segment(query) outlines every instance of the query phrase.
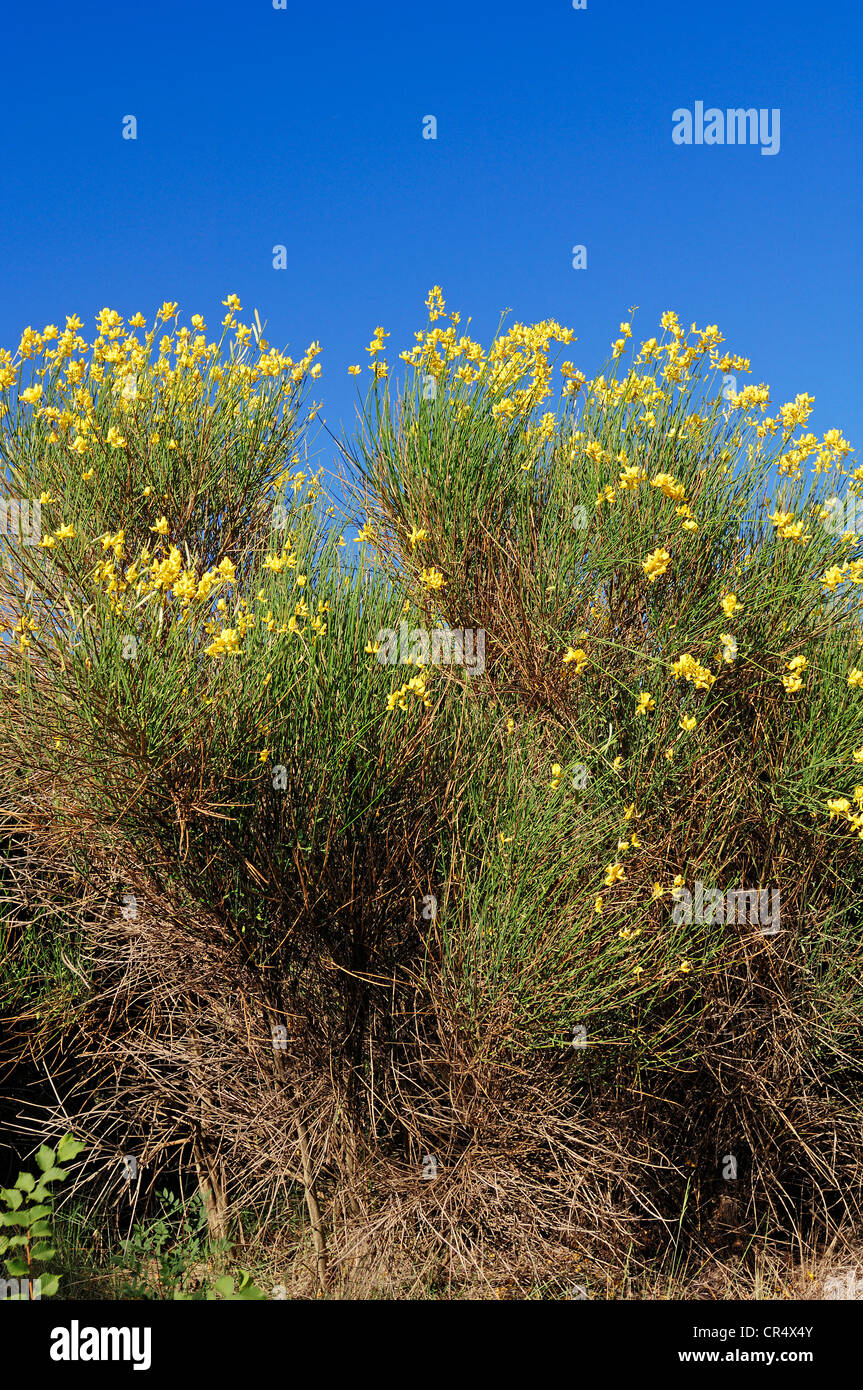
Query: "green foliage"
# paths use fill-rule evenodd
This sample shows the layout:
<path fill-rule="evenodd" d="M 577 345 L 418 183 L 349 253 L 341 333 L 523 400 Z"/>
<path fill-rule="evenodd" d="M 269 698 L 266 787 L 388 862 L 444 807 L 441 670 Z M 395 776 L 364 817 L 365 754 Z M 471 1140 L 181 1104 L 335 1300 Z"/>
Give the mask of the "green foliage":
<path fill-rule="evenodd" d="M 19 1292 L 6 1296 L 19 1300 L 30 1300 L 56 1295 L 59 1285 L 59 1276 L 39 1267 L 53 1260 L 57 1254 L 53 1244 L 53 1195 L 49 1184 L 65 1181 L 69 1171 L 56 1162 L 69 1163 L 85 1148 L 84 1144 L 74 1140 L 70 1132 L 61 1138 L 55 1150 L 43 1144 L 36 1154 L 39 1177 L 25 1171 L 20 1172 L 13 1188 L 0 1189 L 0 1199 L 7 1210 L 0 1212 L 0 1226 L 16 1233 L 9 1235 L 0 1235 L 0 1255 L 15 1250 L 21 1252 L 5 1258 L 4 1263 L 9 1278 L 19 1280 Z M 20 1286 L 26 1280 L 26 1293 Z"/>
<path fill-rule="evenodd" d="M 201 1196 L 197 1193 L 189 1208 L 166 1188 L 157 1193 L 160 1211 L 154 1219 L 136 1224 L 121 1253 L 111 1263 L 123 1273 L 119 1297 L 145 1301 L 173 1300 L 178 1301 L 250 1300 L 266 1299 L 266 1293 L 255 1285 L 247 1272 L 239 1271 L 237 1285 L 231 1275 L 213 1275 L 212 1265 L 226 1259 L 229 1250 L 228 1243 L 207 1237 L 206 1217 Z M 200 1276 L 201 1267 L 206 1267 L 206 1279 Z"/>

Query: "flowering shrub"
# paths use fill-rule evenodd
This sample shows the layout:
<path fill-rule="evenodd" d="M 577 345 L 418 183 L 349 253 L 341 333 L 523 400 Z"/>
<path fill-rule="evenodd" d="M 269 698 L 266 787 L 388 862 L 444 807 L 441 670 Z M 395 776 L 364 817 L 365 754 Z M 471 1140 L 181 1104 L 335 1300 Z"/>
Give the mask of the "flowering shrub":
<path fill-rule="evenodd" d="M 86 953 L 104 991 L 61 996 L 17 974 L 17 997 L 46 1003 L 43 1046 L 62 1015 L 98 1042 L 91 1108 L 75 1124 L 96 1151 L 109 1113 L 158 1115 L 141 1139 L 157 1157 L 188 1135 L 221 1224 L 262 1154 L 304 1192 L 322 1280 L 328 1241 L 354 1248 L 335 1216 L 374 1188 L 403 1235 L 420 1200 L 404 1176 L 423 1152 L 467 1187 L 430 1225 L 444 1246 L 478 1221 L 491 1242 L 513 1239 L 552 1269 L 572 1220 L 568 1193 L 550 1183 L 535 1144 L 567 1174 L 582 1141 L 596 1154 L 582 1181 L 594 1254 L 624 1241 L 635 1208 L 672 1232 L 692 1162 L 712 1172 L 723 1145 L 745 1149 L 749 1215 L 788 1233 L 803 1193 L 822 1192 L 824 1227 L 859 1200 L 859 870 L 863 833 L 861 619 L 863 558 L 856 534 L 828 527 L 830 490 L 856 495 L 863 475 L 839 430 L 810 433 L 811 397 L 776 406 L 765 384 L 728 388 L 727 374 L 750 371 L 714 325 L 686 332 L 672 312 L 637 350 L 628 321 L 593 379 L 556 355 L 574 336 L 554 321 L 512 327 L 485 348 L 464 334 L 435 286 L 427 325 L 391 371 L 382 326 L 369 344 L 371 381 L 341 490 L 307 461 L 317 343 L 297 363 L 272 348 L 230 295 L 218 343 L 195 314 L 187 331 L 167 302 L 156 318 L 171 334 L 104 310 L 89 345 L 77 319 L 24 337 L 0 362 L 7 498 L 40 500 L 44 534 L 36 545 L 8 539 L 0 583 L 7 633 L 0 690 L 7 749 L 1 816 L 9 843 L 23 843 L 33 916 L 17 926 L 12 959 L 42 926 Z M 475 1198 L 468 1151 L 534 1204 L 524 1222 Z M 435 634 L 483 633 L 484 670 L 427 663 Z M 133 890 L 141 914 L 125 956 L 106 936 L 106 906 L 119 883 Z M 379 634 L 407 625 L 410 673 L 381 662 Z M 767 932 L 756 911 L 767 888 L 774 905 Z M 704 887 L 731 907 L 703 912 Z M 587 1036 L 571 1071 L 573 1029 Z"/>

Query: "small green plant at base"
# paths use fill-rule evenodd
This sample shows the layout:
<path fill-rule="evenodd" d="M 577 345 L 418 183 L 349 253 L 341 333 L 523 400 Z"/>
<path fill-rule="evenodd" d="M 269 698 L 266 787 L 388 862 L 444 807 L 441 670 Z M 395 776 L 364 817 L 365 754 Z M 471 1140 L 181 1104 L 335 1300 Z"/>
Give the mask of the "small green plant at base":
<path fill-rule="evenodd" d="M 25 1171 L 20 1172 L 13 1187 L 0 1190 L 0 1198 L 7 1209 L 0 1213 L 0 1225 L 16 1232 L 9 1235 L 0 1235 L 0 1254 L 5 1256 L 9 1250 L 17 1252 L 3 1260 L 9 1279 L 0 1280 L 3 1298 L 28 1301 L 55 1295 L 59 1286 L 59 1276 L 36 1268 L 55 1258 L 56 1252 L 52 1244 L 53 1196 L 49 1184 L 65 1180 L 69 1173 L 60 1165 L 72 1161 L 85 1147 L 69 1133 L 62 1137 L 55 1150 L 43 1144 L 35 1155 L 39 1173 L 38 1178 Z"/>
<path fill-rule="evenodd" d="M 214 1279 L 209 1286 L 203 1281 L 199 1287 L 188 1288 L 189 1271 L 209 1258 L 228 1255 L 229 1242 L 213 1240 L 206 1235 L 206 1218 L 200 1196 L 196 1196 L 197 1217 L 190 1229 L 186 1225 L 186 1210 L 182 1201 L 165 1188 L 157 1194 L 161 1209 L 159 1216 L 148 1224 L 139 1223 L 123 1246 L 122 1255 L 115 1260 L 126 1272 L 132 1264 L 134 1273 L 123 1282 L 119 1297 L 146 1301 L 161 1300 L 196 1301 L 266 1299 L 266 1294 L 255 1285 L 247 1272 L 239 1270 L 239 1284 L 235 1287 L 234 1277 L 226 1274 Z"/>
<path fill-rule="evenodd" d="M 234 1278 L 229 1275 L 221 1276 L 214 1281 L 211 1287 L 202 1292 L 192 1293 L 175 1292 L 174 1298 L 180 1300 L 199 1299 L 203 1297 L 206 1301 L 266 1300 L 267 1296 L 265 1292 L 253 1283 L 250 1273 L 242 1270 L 239 1273 L 239 1283 L 235 1286 Z"/>

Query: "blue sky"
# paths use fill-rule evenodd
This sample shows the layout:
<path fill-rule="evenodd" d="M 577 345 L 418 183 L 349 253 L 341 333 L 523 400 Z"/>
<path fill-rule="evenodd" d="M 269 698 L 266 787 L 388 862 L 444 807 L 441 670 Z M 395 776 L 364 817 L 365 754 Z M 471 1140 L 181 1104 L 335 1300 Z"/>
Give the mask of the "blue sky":
<path fill-rule="evenodd" d="M 729 0 L 720 6 L 592 0 L 576 12 L 570 0 L 346 3 L 272 5 L 272 0 L 161 0 L 124 4 L 47 2 L 5 13 L 3 217 L 0 221 L 0 345 L 16 347 L 20 331 L 78 313 L 88 328 L 102 305 L 149 317 L 166 297 L 216 327 L 228 291 L 267 321 L 270 341 L 297 353 L 319 339 L 324 369 L 317 396 L 333 431 L 352 426 L 357 392 L 347 364 L 369 361 L 364 349 L 380 322 L 400 351 L 426 321 L 424 299 L 435 282 L 485 341 L 506 307 L 521 321 L 555 317 L 578 335 L 567 355 L 589 375 L 599 367 L 630 305 L 638 305 L 634 336 L 652 337 L 663 309 L 675 308 L 684 322 L 718 323 L 730 348 L 752 358 L 752 380 L 769 382 L 782 402 L 805 390 L 817 400 L 811 428 L 841 427 L 857 449 L 863 448 L 860 348 L 861 17 L 858 4 L 804 4 L 794 0 Z M 673 110 L 705 106 L 781 109 L 781 147 L 773 157 L 754 146 L 676 146 L 671 139 Z M 587 246 L 587 270 L 572 269 L 572 245 Z M 272 269 L 275 244 L 288 247 L 288 269 Z M 136 116 L 138 140 L 122 139 L 123 116 Z M 422 119 L 437 117 L 437 140 L 422 139 Z"/>

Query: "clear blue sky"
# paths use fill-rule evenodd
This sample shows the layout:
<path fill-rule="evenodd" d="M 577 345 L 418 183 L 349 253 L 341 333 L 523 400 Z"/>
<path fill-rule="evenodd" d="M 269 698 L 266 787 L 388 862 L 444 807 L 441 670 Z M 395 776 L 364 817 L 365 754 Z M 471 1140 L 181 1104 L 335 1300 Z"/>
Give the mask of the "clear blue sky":
<path fill-rule="evenodd" d="M 555 317 L 578 335 L 568 354 L 588 375 L 598 368 L 630 305 L 638 304 L 635 337 L 650 337 L 667 306 L 688 323 L 719 323 L 731 349 L 751 356 L 754 381 L 769 381 L 783 401 L 805 390 L 817 399 L 811 428 L 839 426 L 862 451 L 860 250 L 861 22 L 859 1 L 729 0 L 721 4 L 592 0 L 578 12 L 568 0 L 465 0 L 299 3 L 275 11 L 271 0 L 22 3 L 4 13 L 1 344 L 15 348 L 21 330 L 77 312 L 89 327 L 101 306 L 149 316 L 167 298 L 216 327 L 228 291 L 267 321 L 270 341 L 298 353 L 316 338 L 324 349 L 318 395 L 332 429 L 351 425 L 357 391 L 346 365 L 369 360 L 364 351 L 378 322 L 390 331 L 391 361 L 427 320 L 423 300 L 434 282 L 485 340 L 506 306 L 522 321 Z M 781 109 L 781 151 L 768 157 L 756 146 L 675 146 L 671 112 L 701 100 L 708 106 Z M 572 269 L 571 246 L 587 245 L 588 269 Z M 275 244 L 288 246 L 288 270 L 271 268 Z M 422 117 L 436 115 L 438 139 L 422 139 Z M 122 139 L 122 119 L 136 116 L 138 140 Z"/>

